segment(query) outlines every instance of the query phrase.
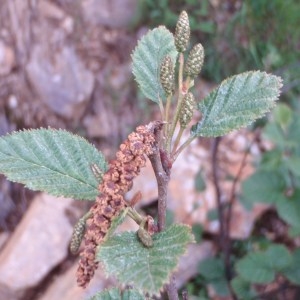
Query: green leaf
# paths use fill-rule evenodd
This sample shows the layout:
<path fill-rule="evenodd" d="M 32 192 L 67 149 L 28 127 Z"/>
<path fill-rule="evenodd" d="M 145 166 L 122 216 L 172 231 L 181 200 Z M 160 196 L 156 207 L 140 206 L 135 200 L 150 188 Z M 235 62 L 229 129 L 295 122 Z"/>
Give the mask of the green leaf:
<path fill-rule="evenodd" d="M 45 129 L 30 130 L 20 131 L 0 138 L 0 172 L 4 174 L 9 180 L 24 184 L 28 189 L 44 191 L 55 196 L 62 196 L 88 200 L 94 200 L 99 192 L 97 188 L 99 183 L 91 171 L 91 164 L 96 164 L 101 170 L 106 171 L 107 165 L 103 155 L 91 144 L 84 139 L 80 137 L 63 130 Z"/>
<path fill-rule="evenodd" d="M 192 234 L 194 235 L 195 241 L 196 243 L 200 243 L 202 239 L 203 232 L 204 230 L 202 224 L 198 223 L 194 223 L 196 224 L 193 224 L 192 229 Z"/>
<path fill-rule="evenodd" d="M 287 105 L 283 103 L 279 103 L 275 108 L 273 112 L 274 119 L 276 123 L 278 123 L 281 127 L 285 128 L 289 125 L 292 120 L 292 111 Z"/>
<path fill-rule="evenodd" d="M 213 257 L 205 260 L 200 263 L 199 270 L 199 274 L 200 274 L 205 278 L 208 283 L 212 285 L 214 289 L 217 294 L 222 296 L 226 296 L 230 293 L 229 292 L 226 279 L 225 276 L 225 269 L 223 260 L 219 258 L 215 258 Z"/>
<path fill-rule="evenodd" d="M 248 125 L 258 118 L 261 117 L 273 107 L 280 94 L 280 89 L 282 85 L 281 78 L 264 72 L 256 71 L 251 71 L 231 77 L 225 80 L 202 101 L 198 105 L 198 109 L 202 114 L 202 120 L 192 127 L 192 135 L 207 137 L 215 137 L 227 134 L 232 131 Z"/>
<path fill-rule="evenodd" d="M 268 249 L 264 252 L 266 262 L 270 268 L 276 271 L 276 272 L 280 272 L 291 264 L 292 260 L 292 257 L 288 249 L 283 245 L 279 245 L 273 244 L 274 245 L 270 245 Z"/>
<path fill-rule="evenodd" d="M 290 227 L 288 230 L 288 236 L 293 239 L 294 239 L 300 236 L 300 227 Z"/>
<path fill-rule="evenodd" d="M 123 293 L 117 288 L 112 288 L 112 289 L 101 291 L 103 292 L 98 292 L 97 294 L 90 298 L 88 299 L 91 300 L 143 300 L 146 298 L 136 290 L 132 289 L 126 289 Z"/>
<path fill-rule="evenodd" d="M 286 138 L 282 129 L 278 124 L 269 122 L 264 129 L 263 133 L 263 137 L 266 138 L 271 141 L 278 146 L 283 147 L 284 147 L 288 146 L 289 142 Z"/>
<path fill-rule="evenodd" d="M 268 283 L 274 280 L 276 272 L 281 272 L 291 265 L 292 261 L 292 257 L 286 246 L 273 244 L 268 247 L 267 251 L 262 252 L 250 253 L 243 258 L 237 262 L 236 267 L 238 272 L 243 279 L 249 282 L 256 283 Z"/>
<path fill-rule="evenodd" d="M 223 261 L 219 258 L 215 258 L 213 257 L 202 261 L 199 266 L 199 274 L 201 274 L 205 279 L 209 281 L 225 278 L 225 269 Z"/>
<path fill-rule="evenodd" d="M 166 97 L 160 82 L 160 66 L 163 58 L 167 55 L 171 57 L 174 64 L 175 64 L 177 53 L 172 33 L 163 26 L 159 27 L 149 31 L 139 42 L 132 55 L 133 65 L 133 73 L 140 89 L 146 97 L 159 104 L 159 99 L 164 100 Z"/>
<path fill-rule="evenodd" d="M 232 287 L 239 299 L 248 300 L 253 299 L 256 295 L 255 291 L 251 288 L 251 284 L 247 281 L 244 280 L 240 277 L 235 277 L 231 282 Z"/>
<path fill-rule="evenodd" d="M 300 197 L 300 190 L 298 189 L 299 190 L 295 190 L 293 196 L 292 196 L 288 198 L 286 197 L 280 201 L 278 201 L 276 205 L 279 216 L 290 225 L 297 228 L 300 228 Z"/>
<path fill-rule="evenodd" d="M 300 248 L 299 248 L 295 250 L 292 256 L 292 261 L 289 267 L 284 270 L 283 273 L 289 280 L 295 284 L 299 285 L 300 283 L 300 267 L 299 269 L 300 263 Z"/>
<path fill-rule="evenodd" d="M 229 296 L 230 294 L 230 292 L 228 288 L 227 281 L 225 278 L 222 279 L 214 281 L 211 281 L 210 283 L 217 294 L 223 297 Z"/>
<path fill-rule="evenodd" d="M 258 171 L 252 175 L 242 183 L 242 190 L 241 201 L 243 204 L 251 206 L 253 204 L 259 202 L 263 203 L 272 204 L 280 201 L 285 198 L 284 193 L 285 186 L 285 182 L 281 175 L 275 172 L 262 171 Z"/>
<path fill-rule="evenodd" d="M 279 148 L 275 148 L 262 154 L 261 160 L 260 162 L 260 166 L 259 166 L 261 170 L 270 171 L 268 172 L 278 171 L 282 164 L 282 152 Z"/>
<path fill-rule="evenodd" d="M 292 173 L 297 176 L 300 176 L 300 157 L 296 156 L 289 156 L 291 157 L 287 157 L 285 161 L 284 161 L 287 166 Z"/>
<path fill-rule="evenodd" d="M 266 257 L 265 257 L 264 253 L 259 252 L 255 253 L 250 253 L 243 258 L 237 262 L 236 267 L 237 271 L 240 275 L 243 280 L 253 283 L 265 284 L 273 281 L 275 277 L 275 272 L 271 269 L 266 261 Z"/>
<path fill-rule="evenodd" d="M 139 241 L 135 232 L 126 232 L 115 235 L 102 244 L 97 253 L 97 260 L 102 262 L 107 273 L 116 277 L 122 284 L 133 284 L 136 289 L 153 294 L 158 294 L 163 285 L 169 281 L 169 277 L 176 266 L 179 258 L 185 251 L 188 243 L 193 242 L 193 237 L 190 232 L 190 226 L 176 224 L 171 226 L 165 231 L 154 235 L 153 240 L 154 244 L 152 248 L 147 248 Z"/>

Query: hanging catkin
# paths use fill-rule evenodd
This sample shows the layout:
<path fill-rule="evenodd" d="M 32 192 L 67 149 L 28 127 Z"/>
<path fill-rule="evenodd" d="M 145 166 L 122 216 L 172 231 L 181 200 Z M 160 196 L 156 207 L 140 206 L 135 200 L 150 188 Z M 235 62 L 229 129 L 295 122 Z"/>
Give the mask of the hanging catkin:
<path fill-rule="evenodd" d="M 96 248 L 104 239 L 111 225 L 113 218 L 119 215 L 122 210 L 128 205 L 124 198 L 124 194 L 132 188 L 134 178 L 140 173 L 140 169 L 145 166 L 146 159 L 145 155 L 152 155 L 156 144 L 155 135 L 158 130 L 161 130 L 162 122 L 152 122 L 145 126 L 139 126 L 136 131 L 130 134 L 125 142 L 120 145 L 120 149 L 116 154 L 116 159 L 109 164 L 109 170 L 104 174 L 102 183 L 98 186 L 101 194 L 97 197 L 95 204 L 90 208 L 91 218 L 87 219 L 86 231 L 84 237 L 84 247 L 80 255 L 79 266 L 77 272 L 77 282 L 79 286 L 86 287 L 93 276 L 98 264 L 95 260 Z"/>

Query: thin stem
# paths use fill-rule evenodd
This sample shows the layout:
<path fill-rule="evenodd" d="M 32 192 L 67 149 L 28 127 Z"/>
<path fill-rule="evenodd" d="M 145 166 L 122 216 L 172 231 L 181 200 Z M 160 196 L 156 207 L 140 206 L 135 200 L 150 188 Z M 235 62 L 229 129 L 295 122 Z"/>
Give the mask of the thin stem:
<path fill-rule="evenodd" d="M 174 275 L 172 275 L 170 279 L 170 282 L 166 287 L 167 292 L 169 300 L 179 300 L 178 292 L 177 291 L 175 279 Z"/>
<path fill-rule="evenodd" d="M 179 150 L 176 150 L 172 156 L 172 160 L 175 161 L 180 153 L 188 146 L 189 146 L 192 141 L 196 138 L 196 136 L 192 135 L 177 149 Z"/>
<path fill-rule="evenodd" d="M 164 136 L 168 136 L 170 127 L 169 121 L 170 119 L 170 111 L 172 95 L 168 95 L 166 102 L 166 107 L 164 120 L 166 121 L 166 126 L 164 128 Z"/>
<path fill-rule="evenodd" d="M 131 218 L 139 225 L 144 221 L 142 220 L 144 220 L 142 216 L 140 216 L 136 210 L 131 207 L 128 207 L 127 215 Z"/>
<path fill-rule="evenodd" d="M 218 168 L 218 159 L 217 161 L 218 148 L 222 137 L 218 137 L 213 140 L 212 149 L 212 171 L 213 181 L 215 189 L 217 205 L 218 215 L 220 225 L 220 229 L 219 248 L 224 255 L 225 274 L 227 281 L 227 285 L 230 293 L 233 300 L 237 300 L 235 293 L 230 283 L 231 277 L 230 262 L 231 261 L 227 259 L 226 255 L 228 247 L 227 232 L 226 222 L 224 214 L 224 207 L 221 200 L 222 195 L 221 188 L 219 183 Z"/>
<path fill-rule="evenodd" d="M 221 199 L 221 189 L 219 184 L 218 167 L 217 159 L 218 149 L 219 144 L 222 138 L 218 137 L 212 141 L 212 172 L 213 182 L 215 190 L 217 206 L 219 222 L 220 224 L 220 230 L 219 249 L 223 249 L 224 244 L 225 232 L 225 227 L 223 211 L 223 207 Z"/>
<path fill-rule="evenodd" d="M 164 119 L 164 108 L 163 103 L 160 97 L 159 98 L 159 104 L 158 102 L 160 110 L 162 118 L 163 121 Z"/>
<path fill-rule="evenodd" d="M 187 91 L 192 87 L 194 86 L 194 81 L 189 75 L 186 79 L 184 84 Z"/>
<path fill-rule="evenodd" d="M 169 133 L 168 132 L 167 146 L 167 150 L 168 148 L 170 153 L 171 151 L 171 143 L 179 116 L 181 105 L 183 97 L 183 89 L 182 91 L 183 83 L 183 71 L 184 61 L 184 57 L 183 53 L 180 53 L 179 58 L 179 63 L 178 82 L 178 96 L 177 105 L 174 118 L 173 119 L 171 129 Z"/>
<path fill-rule="evenodd" d="M 173 148 L 172 153 L 175 153 L 178 146 L 184 130 L 186 128 L 180 127 L 180 129 L 176 138 L 174 144 Z"/>
<path fill-rule="evenodd" d="M 225 245 L 225 254 L 224 252 L 225 260 L 225 264 L 226 266 L 230 266 L 230 255 L 231 251 L 230 232 L 230 226 L 232 215 L 232 211 L 236 198 L 236 188 L 238 181 L 240 178 L 242 174 L 242 172 L 246 164 L 246 160 L 250 151 L 251 148 L 257 138 L 257 134 L 256 133 L 253 139 L 254 140 L 252 140 L 244 153 L 239 169 L 233 181 L 229 198 L 226 217 L 225 218 L 225 226 L 226 230 Z M 229 270 L 228 273 L 230 273 Z"/>

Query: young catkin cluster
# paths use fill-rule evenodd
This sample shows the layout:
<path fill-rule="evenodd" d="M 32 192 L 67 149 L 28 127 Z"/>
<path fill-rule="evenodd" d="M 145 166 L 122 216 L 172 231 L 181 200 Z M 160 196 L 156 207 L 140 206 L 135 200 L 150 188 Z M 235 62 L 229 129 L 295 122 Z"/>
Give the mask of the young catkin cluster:
<path fill-rule="evenodd" d="M 97 246 L 103 241 L 111 225 L 113 218 L 119 215 L 121 211 L 125 208 L 127 204 L 124 198 L 124 194 L 132 188 L 134 178 L 140 173 L 140 169 L 145 166 L 146 159 L 144 155 L 149 155 L 153 154 L 153 150 L 156 145 L 155 136 L 157 130 L 161 130 L 162 122 L 152 122 L 145 126 L 139 126 L 136 131 L 130 134 L 125 142 L 121 144 L 119 150 L 116 154 L 116 159 L 109 164 L 109 170 L 103 175 L 103 180 L 99 186 L 99 190 L 101 193 L 97 198 L 94 205 L 90 208 L 90 217 L 87 221 L 86 231 L 84 237 L 84 247 L 80 257 L 79 266 L 77 272 L 77 282 L 79 286 L 86 287 L 93 276 L 98 264 L 95 260 L 96 250 Z"/>

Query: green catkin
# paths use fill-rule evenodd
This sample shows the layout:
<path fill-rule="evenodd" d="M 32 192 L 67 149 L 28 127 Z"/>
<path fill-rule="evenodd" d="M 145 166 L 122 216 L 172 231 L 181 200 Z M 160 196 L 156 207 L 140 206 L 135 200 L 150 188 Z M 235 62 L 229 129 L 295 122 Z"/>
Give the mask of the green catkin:
<path fill-rule="evenodd" d="M 180 124 L 181 128 L 186 128 L 190 122 L 192 118 L 194 109 L 195 109 L 195 100 L 194 95 L 190 92 L 184 96 L 180 112 L 179 119 Z"/>
<path fill-rule="evenodd" d="M 167 96 L 172 95 L 174 91 L 175 87 L 175 80 L 174 82 L 175 77 L 174 66 L 171 57 L 167 55 L 163 60 L 161 64 L 160 71 L 160 81 L 165 92 Z"/>
<path fill-rule="evenodd" d="M 78 251 L 84 235 L 86 226 L 86 219 L 87 218 L 83 217 L 79 219 L 79 220 L 75 225 L 73 231 L 71 240 L 70 245 L 70 250 L 72 254 L 76 254 Z"/>
<path fill-rule="evenodd" d="M 187 48 L 190 36 L 190 28 L 188 14 L 187 15 L 186 11 L 182 11 L 179 17 L 178 21 L 176 25 L 175 34 L 175 45 L 178 52 L 184 52 Z"/>
<path fill-rule="evenodd" d="M 203 44 L 198 43 L 200 44 L 196 44 L 191 50 L 188 56 L 184 71 L 186 75 L 192 78 L 196 77 L 200 72 L 201 71 L 204 60 L 204 49 L 202 45 Z"/>

